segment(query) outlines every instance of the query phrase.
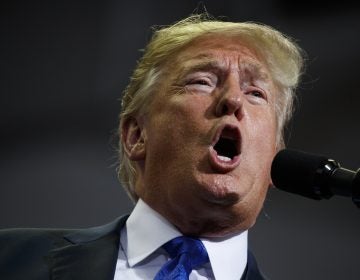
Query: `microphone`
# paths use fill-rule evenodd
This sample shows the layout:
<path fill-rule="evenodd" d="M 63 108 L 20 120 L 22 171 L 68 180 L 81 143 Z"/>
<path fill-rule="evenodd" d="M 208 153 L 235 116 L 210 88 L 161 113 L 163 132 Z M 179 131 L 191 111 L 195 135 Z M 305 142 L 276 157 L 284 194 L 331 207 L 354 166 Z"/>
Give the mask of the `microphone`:
<path fill-rule="evenodd" d="M 353 202 L 360 208 L 360 168 L 356 171 L 349 170 L 341 167 L 339 163 L 322 155 L 311 154 L 306 152 L 288 149 L 285 149 L 278 152 L 272 163 L 271 172 L 271 177 L 275 187 L 288 192 L 298 194 L 310 198 L 318 200 L 331 198 L 334 195 L 338 195 L 352 198 Z"/>

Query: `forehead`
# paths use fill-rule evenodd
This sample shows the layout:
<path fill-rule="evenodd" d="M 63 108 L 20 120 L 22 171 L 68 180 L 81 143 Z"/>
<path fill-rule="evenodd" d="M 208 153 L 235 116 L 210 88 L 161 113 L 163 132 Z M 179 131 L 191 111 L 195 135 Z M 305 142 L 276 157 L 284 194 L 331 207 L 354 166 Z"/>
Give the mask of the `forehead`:
<path fill-rule="evenodd" d="M 195 39 L 180 51 L 168 62 L 172 71 L 179 72 L 184 72 L 198 68 L 216 66 L 230 68 L 234 70 L 248 70 L 263 78 L 269 78 L 269 73 L 265 63 L 259 54 L 257 54 L 256 50 L 243 40 L 237 37 L 214 35 L 206 35 Z"/>
<path fill-rule="evenodd" d="M 246 42 L 240 38 L 232 36 L 222 36 L 213 34 L 215 35 L 204 35 L 197 38 L 192 41 L 183 49 L 181 53 L 186 56 L 191 57 L 194 52 L 198 53 L 202 52 L 206 53 L 207 51 L 220 52 L 228 52 L 230 55 L 233 51 L 234 54 L 239 53 L 237 52 L 250 55 L 254 55 L 254 51 L 252 51 L 248 44 L 244 43 Z"/>

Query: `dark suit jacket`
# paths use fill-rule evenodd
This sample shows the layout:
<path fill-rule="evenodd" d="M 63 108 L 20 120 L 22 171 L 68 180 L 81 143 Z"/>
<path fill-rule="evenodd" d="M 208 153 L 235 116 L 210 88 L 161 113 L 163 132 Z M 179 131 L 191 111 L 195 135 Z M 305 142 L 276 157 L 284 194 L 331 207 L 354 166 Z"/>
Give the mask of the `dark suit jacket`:
<path fill-rule="evenodd" d="M 0 230 L 0 279 L 5 280 L 18 280 L 22 279 L 33 280 L 61 280 L 76 280 L 104 280 L 113 279 L 117 260 L 119 245 L 120 230 L 124 225 L 128 216 L 124 216 L 119 218 L 112 222 L 102 226 L 86 229 L 69 230 L 63 229 L 20 229 Z M 256 261 L 249 251 L 248 264 L 245 273 L 241 280 L 262 280 L 264 279 L 257 267 Z"/>

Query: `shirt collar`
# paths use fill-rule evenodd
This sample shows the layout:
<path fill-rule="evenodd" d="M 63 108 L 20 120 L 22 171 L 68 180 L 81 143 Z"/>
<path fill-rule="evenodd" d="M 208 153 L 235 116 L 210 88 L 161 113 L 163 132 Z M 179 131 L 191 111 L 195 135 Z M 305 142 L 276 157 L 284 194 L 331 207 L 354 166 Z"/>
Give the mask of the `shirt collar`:
<path fill-rule="evenodd" d="M 224 238 L 200 238 L 202 241 L 208 253 L 213 273 L 214 273 L 215 279 L 240 279 L 245 270 L 247 263 L 247 231 L 237 234 L 231 236 L 227 236 Z"/>
<path fill-rule="evenodd" d="M 151 208 L 143 201 L 140 198 L 126 223 L 125 235 L 121 234 L 121 242 L 128 259 L 129 266 L 132 267 L 142 261 L 168 241 L 178 236 L 182 235 L 177 229 L 162 216 Z M 212 270 L 216 279 L 240 279 L 245 269 L 247 262 L 247 230 L 245 232 L 223 238 L 200 238 L 202 241 L 208 253 Z"/>
<path fill-rule="evenodd" d="M 140 198 L 126 223 L 126 227 L 127 245 L 125 249 L 127 254 L 128 262 L 131 268 L 143 260 L 168 241 L 182 234 L 162 216 L 151 208 L 143 201 Z"/>

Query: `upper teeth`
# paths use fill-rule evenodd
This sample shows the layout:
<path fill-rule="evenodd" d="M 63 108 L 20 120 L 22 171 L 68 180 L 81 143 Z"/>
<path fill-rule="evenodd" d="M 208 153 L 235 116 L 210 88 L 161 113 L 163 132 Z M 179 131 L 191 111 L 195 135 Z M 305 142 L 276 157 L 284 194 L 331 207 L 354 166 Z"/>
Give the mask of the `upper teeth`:
<path fill-rule="evenodd" d="M 217 156 L 220 160 L 228 162 L 229 161 L 231 161 L 231 158 L 224 156 L 217 155 Z"/>

